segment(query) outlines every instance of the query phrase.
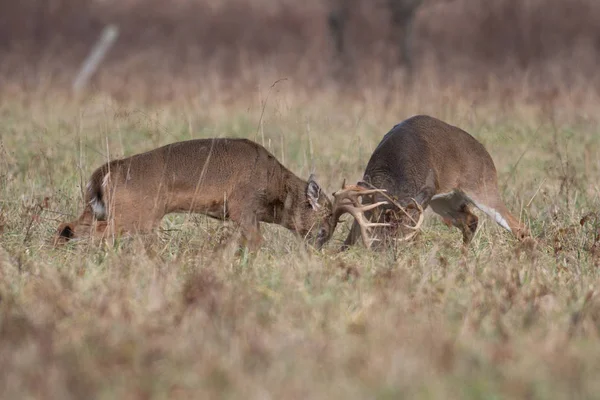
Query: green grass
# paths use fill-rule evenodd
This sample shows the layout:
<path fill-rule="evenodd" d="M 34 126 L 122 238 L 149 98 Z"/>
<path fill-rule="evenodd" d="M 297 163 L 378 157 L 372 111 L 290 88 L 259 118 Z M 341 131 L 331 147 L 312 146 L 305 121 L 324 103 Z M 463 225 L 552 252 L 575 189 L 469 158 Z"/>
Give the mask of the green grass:
<path fill-rule="evenodd" d="M 2 398 L 306 398 L 531 399 L 596 398 L 600 392 L 600 298 L 598 294 L 600 251 L 594 241 L 600 222 L 591 218 L 582 227 L 579 220 L 588 212 L 599 212 L 600 140 L 597 130 L 600 114 L 558 105 L 551 116 L 524 102 L 499 114 L 493 101 L 477 105 L 457 96 L 454 102 L 417 93 L 385 108 L 373 103 L 344 100 L 327 93 L 306 99 L 272 93 L 259 126 L 262 105 L 256 99 L 227 107 L 208 103 L 181 108 L 174 104 L 155 109 L 133 104 L 117 105 L 101 97 L 79 104 L 42 98 L 25 105 L 6 99 L 0 102 L 0 392 Z M 226 240 L 233 227 L 196 216 L 168 215 L 157 235 L 118 240 L 115 244 L 80 243 L 56 249 L 48 243 L 59 223 L 82 211 L 81 189 L 90 173 L 108 158 L 145 151 L 166 143 L 195 137 L 232 136 L 251 138 L 263 143 L 289 168 L 304 179 L 313 171 L 330 194 L 346 179 L 350 182 L 358 180 L 374 147 L 394 124 L 416 113 L 428 113 L 465 128 L 487 146 L 497 166 L 501 190 L 508 207 L 523 218 L 537 239 L 536 247 L 520 244 L 483 215 L 478 233 L 466 254 L 461 253 L 461 234 L 428 213 L 423 232 L 414 243 L 376 254 L 359 246 L 341 254 L 336 251 L 348 232 L 349 221 L 339 225 L 334 238 L 321 253 L 306 249 L 286 229 L 263 224 L 264 246 L 254 257 L 236 251 Z"/>

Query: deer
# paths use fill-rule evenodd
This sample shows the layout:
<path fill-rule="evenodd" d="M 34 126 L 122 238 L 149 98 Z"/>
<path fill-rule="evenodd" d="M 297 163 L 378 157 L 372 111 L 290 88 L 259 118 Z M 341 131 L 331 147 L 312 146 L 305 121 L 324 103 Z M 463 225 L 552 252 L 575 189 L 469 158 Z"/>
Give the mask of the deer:
<path fill-rule="evenodd" d="M 531 235 L 525 225 L 512 215 L 502 200 L 498 189 L 497 172 L 491 156 L 479 141 L 462 129 L 427 115 L 416 115 L 394 126 L 383 138 L 370 157 L 361 181 L 351 187 L 344 187 L 334 194 L 334 201 L 341 210 L 346 203 L 357 209 L 346 209 L 356 217 L 342 248 L 347 249 L 361 237 L 365 247 L 384 248 L 387 239 L 406 241 L 414 237 L 422 225 L 424 211 L 428 206 L 448 224 L 461 230 L 465 247 L 471 242 L 479 223 L 478 217 L 472 212 L 474 207 L 482 211 L 519 240 L 523 240 Z M 357 198 L 358 187 L 363 188 L 365 207 Z M 367 209 L 369 203 L 380 205 Z"/>
<path fill-rule="evenodd" d="M 200 213 L 216 219 L 230 220 L 239 226 L 242 244 L 252 251 L 259 249 L 262 240 L 259 222 L 279 224 L 303 238 L 318 250 L 330 239 L 340 214 L 311 174 L 307 180 L 301 179 L 285 167 L 264 147 L 250 140 L 238 138 L 209 138 L 172 143 L 140 154 L 107 162 L 92 173 L 85 190 L 83 212 L 76 220 L 60 224 L 54 237 L 54 244 L 59 245 L 89 237 L 105 238 L 123 234 L 147 233 L 156 229 L 165 215 L 172 213 Z M 359 204 L 352 212 L 363 212 Z M 357 188 L 357 192 L 365 192 L 364 188 Z"/>

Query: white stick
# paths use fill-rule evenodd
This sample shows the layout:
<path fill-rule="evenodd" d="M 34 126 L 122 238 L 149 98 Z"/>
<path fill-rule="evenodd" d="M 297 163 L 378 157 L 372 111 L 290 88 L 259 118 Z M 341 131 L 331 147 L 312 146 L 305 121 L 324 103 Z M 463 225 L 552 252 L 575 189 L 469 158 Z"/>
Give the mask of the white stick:
<path fill-rule="evenodd" d="M 86 59 L 82 65 L 76 78 L 73 82 L 73 90 L 76 92 L 80 92 L 87 84 L 92 75 L 93 75 L 104 58 L 107 52 L 117 39 L 119 31 L 115 25 L 108 25 L 103 30 L 101 36 Z"/>

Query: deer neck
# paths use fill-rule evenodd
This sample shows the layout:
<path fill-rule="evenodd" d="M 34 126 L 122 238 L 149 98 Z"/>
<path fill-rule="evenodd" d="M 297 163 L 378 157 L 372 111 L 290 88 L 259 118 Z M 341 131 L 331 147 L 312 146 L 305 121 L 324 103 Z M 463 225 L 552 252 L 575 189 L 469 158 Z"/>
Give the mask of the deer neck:
<path fill-rule="evenodd" d="M 290 176 L 286 181 L 284 186 L 283 195 L 280 199 L 280 203 L 275 212 L 275 222 L 293 231 L 302 231 L 302 212 L 306 204 L 306 187 L 307 183 L 301 179 L 295 176 Z"/>

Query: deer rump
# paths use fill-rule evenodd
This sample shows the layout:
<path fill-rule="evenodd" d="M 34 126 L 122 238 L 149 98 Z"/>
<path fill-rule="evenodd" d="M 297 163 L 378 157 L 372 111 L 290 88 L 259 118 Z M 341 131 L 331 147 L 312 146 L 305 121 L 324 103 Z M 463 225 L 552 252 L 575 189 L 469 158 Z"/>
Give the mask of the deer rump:
<path fill-rule="evenodd" d="M 364 214 L 369 221 L 385 225 L 372 231 L 376 243 L 383 244 L 398 237 L 399 233 L 422 219 L 423 210 L 430 206 L 435 213 L 439 214 L 448 225 L 453 225 L 462 231 L 465 245 L 470 242 L 478 226 L 478 217 L 471 212 L 473 206 L 481 210 L 501 226 L 522 240 L 529 232 L 507 209 L 500 197 L 497 184 L 497 175 L 493 160 L 483 145 L 465 131 L 430 116 L 421 115 L 410 118 L 393 127 L 384 137 L 372 154 L 359 185 L 369 188 L 381 189 L 385 191 L 363 199 L 367 203 L 379 202 L 388 200 L 388 204 Z M 342 248 L 353 245 L 361 235 L 360 221 L 355 220 Z"/>
<path fill-rule="evenodd" d="M 328 240 L 333 229 L 331 203 L 312 176 L 306 181 L 299 178 L 286 168 L 270 153 L 257 143 L 244 139 L 219 138 L 215 139 L 200 139 L 174 143 L 140 154 L 106 163 L 93 173 L 86 188 L 84 210 L 78 220 L 60 225 L 54 241 L 58 244 L 78 237 L 111 235 L 127 232 L 148 232 L 158 227 L 164 215 L 183 212 L 200 213 L 219 219 L 230 219 L 239 225 L 244 241 L 255 249 L 261 241 L 259 222 L 277 223 L 303 236 L 313 238 L 318 247 Z"/>

